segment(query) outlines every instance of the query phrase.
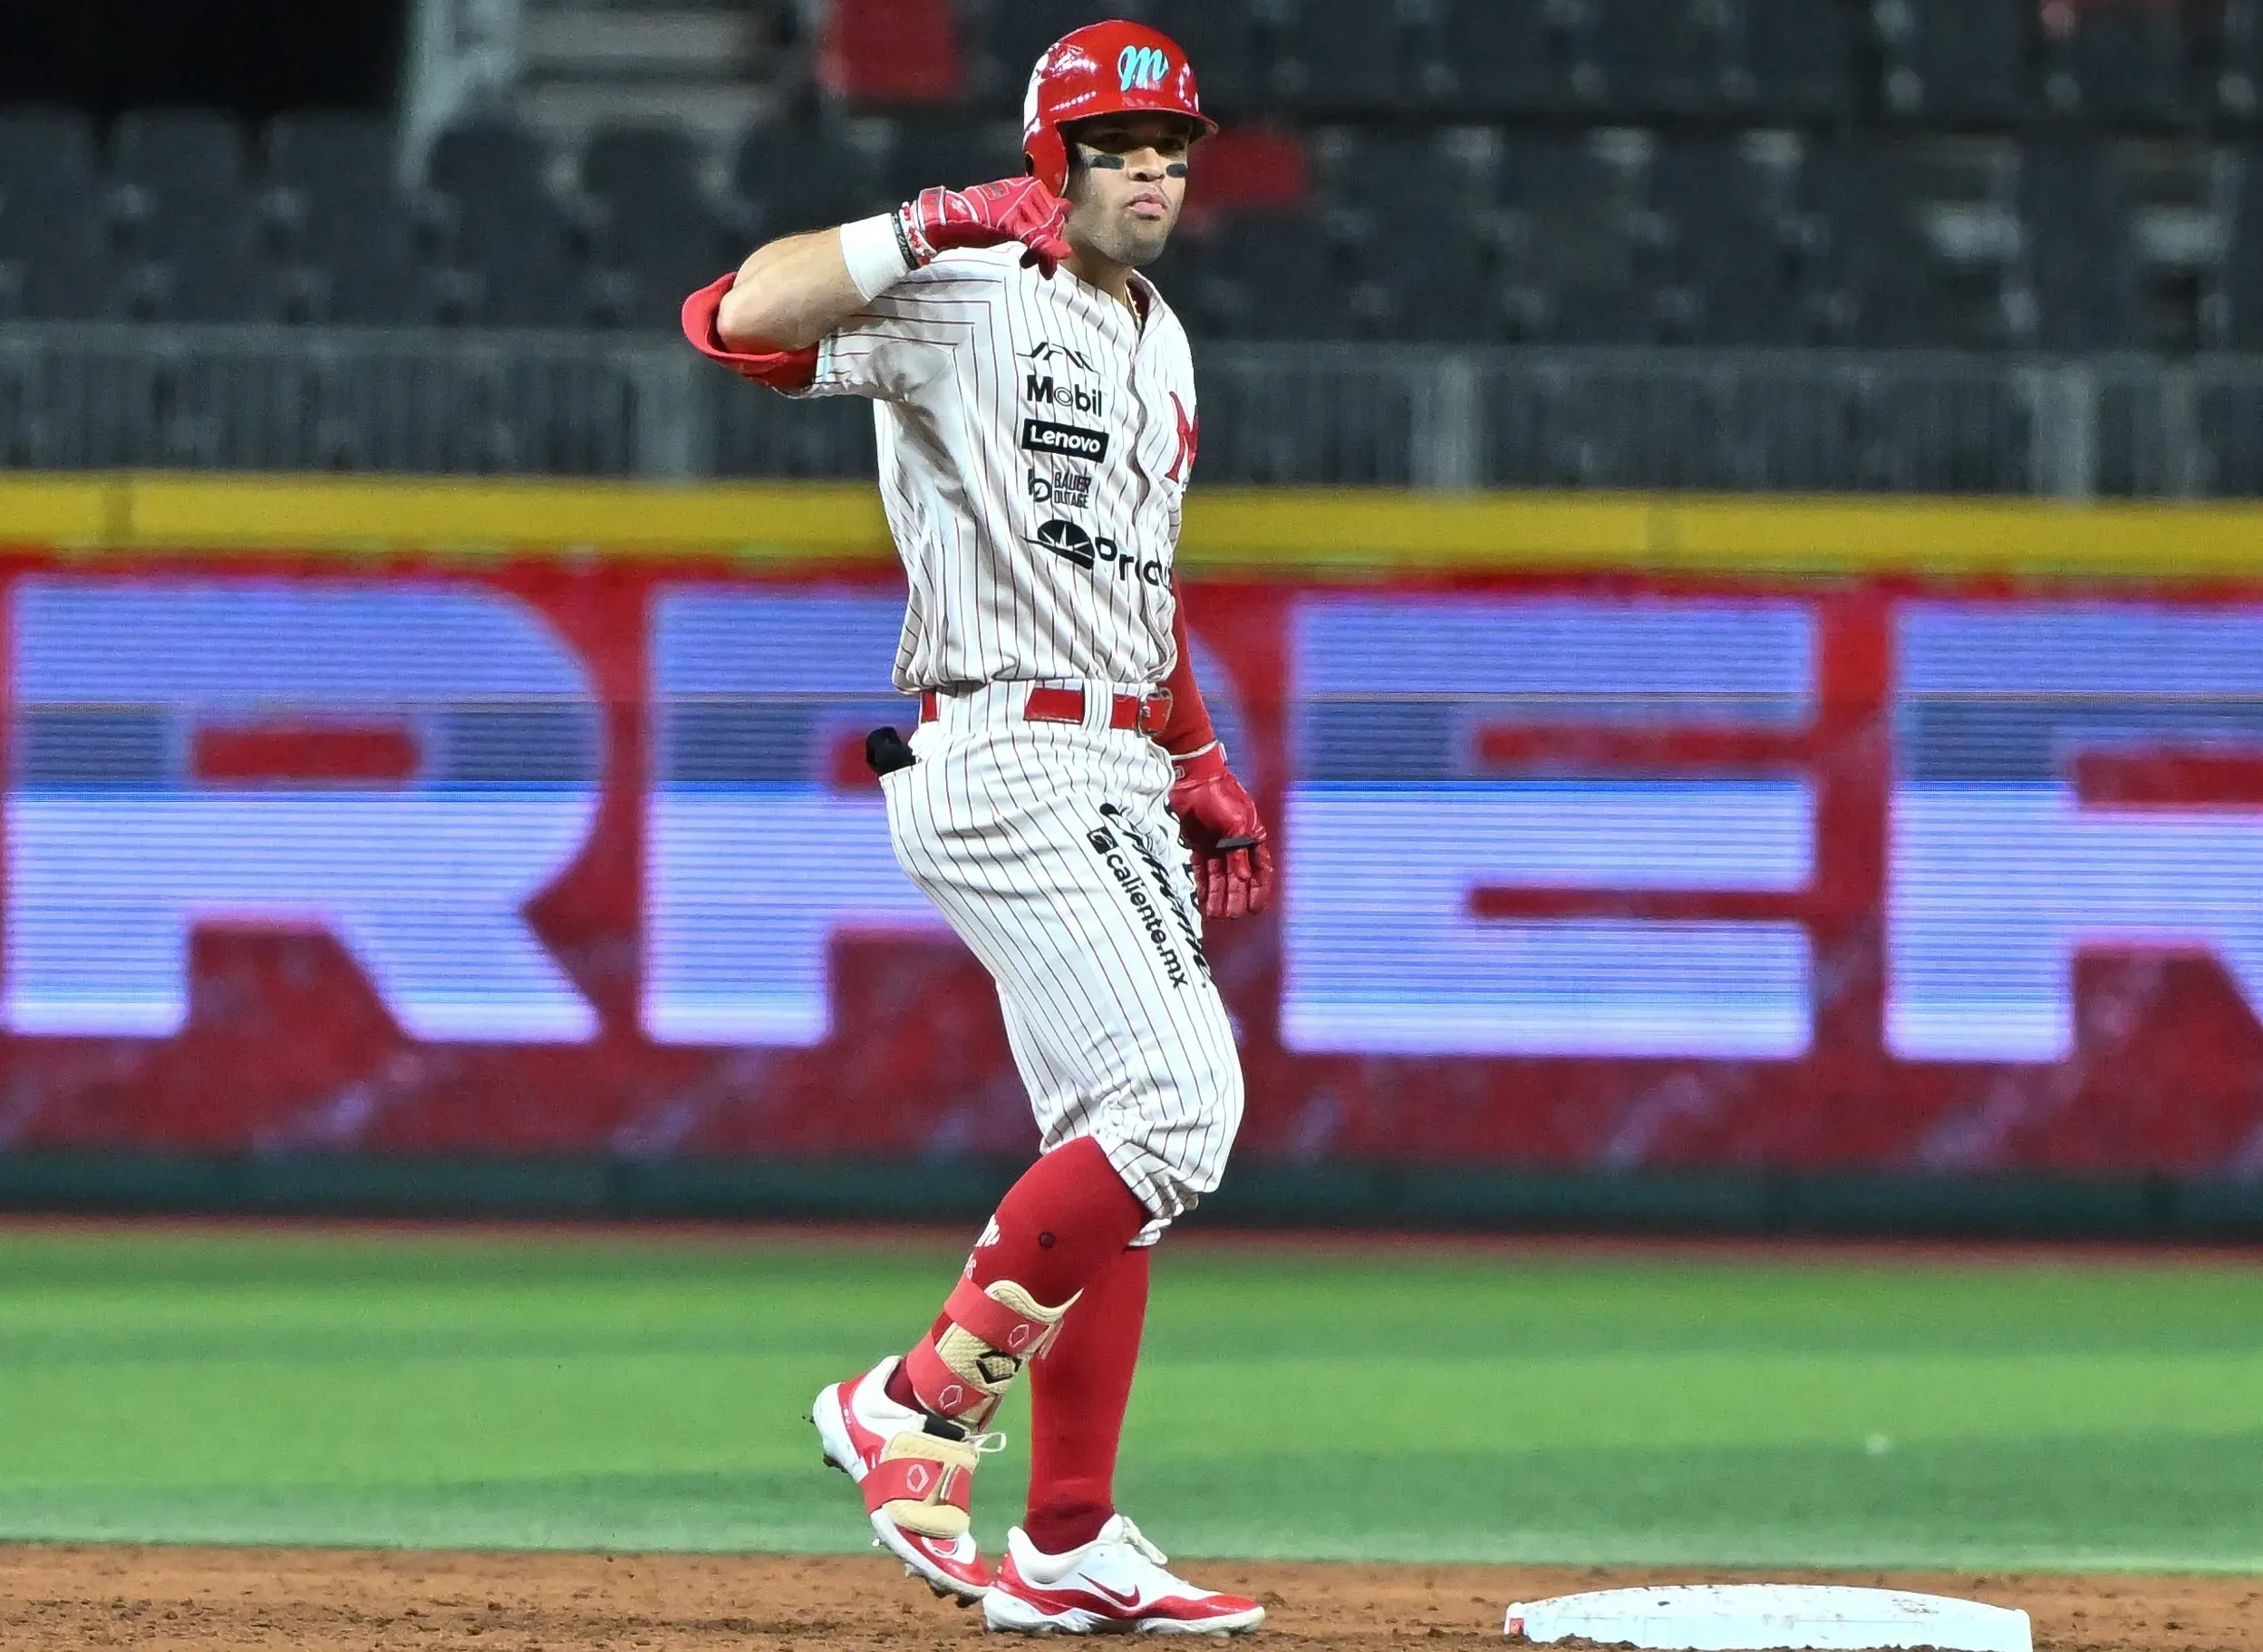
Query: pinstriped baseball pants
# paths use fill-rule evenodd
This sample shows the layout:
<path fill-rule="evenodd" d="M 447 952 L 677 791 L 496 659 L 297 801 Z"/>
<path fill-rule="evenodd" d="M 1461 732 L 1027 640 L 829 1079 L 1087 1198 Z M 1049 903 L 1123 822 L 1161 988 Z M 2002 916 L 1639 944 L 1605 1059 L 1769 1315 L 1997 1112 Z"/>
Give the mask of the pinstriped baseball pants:
<path fill-rule="evenodd" d="M 1109 691 L 1143 692 L 1144 685 L 1087 684 L 1087 726 L 1027 722 L 1021 713 L 1030 683 L 998 683 L 938 695 L 937 715 L 911 739 L 917 763 L 882 778 L 895 855 L 996 981 L 1009 1040 L 1035 1109 L 1043 1151 L 1089 1135 L 1155 1218 L 1140 1237 L 1146 1243 L 1219 1183 L 1243 1112 L 1243 1077 L 1229 1019 L 1204 958 L 1188 863 L 1165 798 L 1172 776 L 1168 758 L 1146 736 L 1104 726 Z"/>

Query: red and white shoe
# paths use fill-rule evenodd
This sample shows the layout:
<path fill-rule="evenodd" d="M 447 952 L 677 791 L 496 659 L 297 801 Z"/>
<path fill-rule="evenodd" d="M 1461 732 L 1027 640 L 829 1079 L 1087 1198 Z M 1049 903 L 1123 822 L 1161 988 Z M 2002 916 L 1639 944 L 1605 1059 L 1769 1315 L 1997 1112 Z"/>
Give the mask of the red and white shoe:
<path fill-rule="evenodd" d="M 900 1360 L 892 1356 L 858 1378 L 828 1386 L 817 1395 L 811 1415 L 827 1464 L 849 1474 L 861 1487 L 876 1543 L 892 1552 L 937 1595 L 968 1606 L 984 1597 L 992 1579 L 970 1531 L 972 1480 L 981 1456 L 1003 1447 L 997 1435 L 971 1435 L 953 1441 L 928 1432 L 925 1413 L 897 1405 L 885 1393 L 885 1384 Z"/>
<path fill-rule="evenodd" d="M 1229 1635 L 1254 1628 L 1264 1619 L 1264 1609 L 1254 1600 L 1201 1589 L 1167 1570 L 1167 1559 L 1121 1513 L 1113 1515 L 1092 1542 L 1060 1556 L 1049 1556 L 1035 1549 L 1019 1526 L 1009 1532 L 1006 1555 L 983 1601 L 985 1626 L 991 1631 L 1044 1634 L 1144 1633 Z"/>

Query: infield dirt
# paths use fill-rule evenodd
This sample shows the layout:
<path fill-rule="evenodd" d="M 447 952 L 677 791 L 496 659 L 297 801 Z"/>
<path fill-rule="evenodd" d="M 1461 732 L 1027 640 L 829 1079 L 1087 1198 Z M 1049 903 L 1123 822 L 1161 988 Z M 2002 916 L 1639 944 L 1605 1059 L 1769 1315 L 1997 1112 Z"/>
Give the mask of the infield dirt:
<path fill-rule="evenodd" d="M 113 1546 L 0 1546 L 0 1645 L 11 1648 L 478 1648 L 482 1652 L 730 1648 L 733 1652 L 808 1652 L 984 1644 L 979 1616 L 937 1601 L 880 1559 L 164 1548 Z M 1737 1573 L 1598 1569 L 1206 1562 L 1192 1568 L 1206 1584 L 1262 1598 L 1272 1618 L 1249 1644 L 1284 1652 L 1358 1652 L 1438 1641 L 1497 1646 L 1508 1602 L 1581 1589 L 1665 1581 L 1740 1580 Z M 2263 1578 L 1842 1573 L 1799 1580 L 1913 1587 L 2026 1609 L 2033 1617 L 2040 1652 L 2246 1652 L 2263 1644 Z"/>

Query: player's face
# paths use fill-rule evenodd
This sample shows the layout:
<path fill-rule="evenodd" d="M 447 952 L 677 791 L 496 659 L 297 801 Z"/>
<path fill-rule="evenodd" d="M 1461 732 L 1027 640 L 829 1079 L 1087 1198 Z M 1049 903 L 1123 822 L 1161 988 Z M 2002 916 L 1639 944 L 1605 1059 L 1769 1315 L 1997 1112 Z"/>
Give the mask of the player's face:
<path fill-rule="evenodd" d="M 1178 219 L 1185 201 L 1188 158 L 1193 134 L 1185 121 L 1165 115 L 1103 116 L 1079 125 L 1071 135 L 1072 166 L 1067 195 L 1072 209 L 1067 228 L 1068 239 L 1115 263 L 1135 268 L 1149 265 L 1159 256 Z"/>

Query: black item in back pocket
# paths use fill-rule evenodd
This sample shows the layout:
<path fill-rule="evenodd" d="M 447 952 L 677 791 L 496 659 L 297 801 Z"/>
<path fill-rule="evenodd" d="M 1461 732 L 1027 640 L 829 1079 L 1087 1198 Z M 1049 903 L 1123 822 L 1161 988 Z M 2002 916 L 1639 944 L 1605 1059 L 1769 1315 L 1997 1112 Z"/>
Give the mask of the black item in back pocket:
<path fill-rule="evenodd" d="M 865 752 L 867 763 L 875 775 L 883 777 L 914 764 L 917 759 L 903 735 L 895 727 L 883 727 L 872 730 L 866 737 Z"/>

